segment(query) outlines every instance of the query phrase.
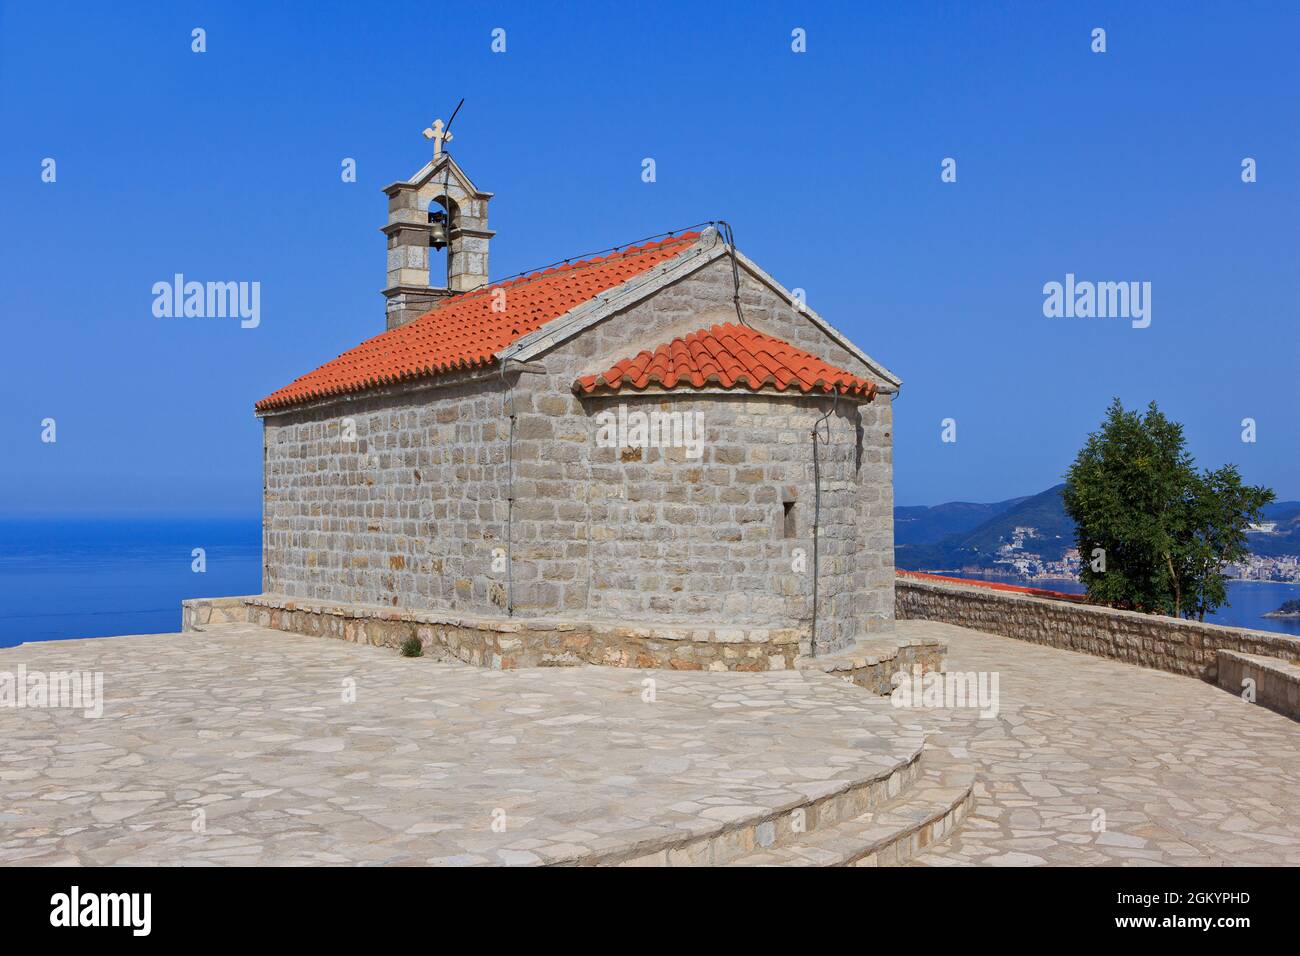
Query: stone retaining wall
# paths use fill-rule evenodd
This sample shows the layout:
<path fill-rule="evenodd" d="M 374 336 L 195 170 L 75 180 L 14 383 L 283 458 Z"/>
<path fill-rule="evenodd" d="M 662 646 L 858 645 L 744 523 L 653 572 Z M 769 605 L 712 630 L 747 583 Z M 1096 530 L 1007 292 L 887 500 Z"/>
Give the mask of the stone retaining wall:
<path fill-rule="evenodd" d="M 412 635 L 431 653 L 494 669 L 591 664 L 610 666 L 685 670 L 742 671 L 785 670 L 793 667 L 807 628 L 677 627 L 549 618 L 496 618 L 297 599 L 274 595 L 254 596 L 183 601 L 183 630 L 193 630 L 210 623 L 242 621 L 305 635 L 332 637 L 358 643 L 397 648 Z"/>
<path fill-rule="evenodd" d="M 1218 686 L 1235 694 L 1242 695 L 1246 679 L 1253 682 L 1254 702 L 1296 720 L 1300 720 L 1300 666 L 1285 661 L 1224 650 L 1218 653 Z"/>
<path fill-rule="evenodd" d="M 1218 674 L 1218 650 L 1229 650 L 1300 663 L 1300 640 L 1268 632 L 1215 625 L 1056 600 L 1010 591 L 900 575 L 895 582 L 896 618 L 941 621 L 986 632 L 1214 681 Z"/>

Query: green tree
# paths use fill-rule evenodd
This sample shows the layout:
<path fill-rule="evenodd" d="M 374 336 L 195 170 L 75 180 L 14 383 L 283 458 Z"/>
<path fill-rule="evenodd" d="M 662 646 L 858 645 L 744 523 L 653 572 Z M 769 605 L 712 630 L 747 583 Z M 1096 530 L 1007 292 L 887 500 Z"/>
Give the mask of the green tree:
<path fill-rule="evenodd" d="M 1249 553 L 1246 543 L 1246 528 L 1249 523 L 1259 521 L 1261 509 L 1275 498 L 1274 492 L 1261 486 L 1244 486 L 1235 465 L 1227 465 L 1197 477 L 1187 503 L 1187 535 L 1179 540 L 1177 549 L 1168 559 L 1172 565 L 1179 610 L 1188 616 L 1204 621 L 1205 614 L 1226 603 L 1226 580 L 1222 571 L 1227 565 L 1244 559 Z"/>
<path fill-rule="evenodd" d="M 1083 562 L 1081 576 L 1091 601 L 1113 606 L 1199 618 L 1226 602 L 1225 566 L 1246 556 L 1246 524 L 1259 518 L 1259 509 L 1274 498 L 1266 488 L 1244 486 L 1234 465 L 1200 475 L 1186 449 L 1182 426 L 1164 416 L 1153 401 L 1144 414 L 1126 411 L 1115 398 L 1100 429 L 1091 435 L 1069 470 L 1063 496 L 1066 511 L 1075 522 L 1078 548 Z"/>

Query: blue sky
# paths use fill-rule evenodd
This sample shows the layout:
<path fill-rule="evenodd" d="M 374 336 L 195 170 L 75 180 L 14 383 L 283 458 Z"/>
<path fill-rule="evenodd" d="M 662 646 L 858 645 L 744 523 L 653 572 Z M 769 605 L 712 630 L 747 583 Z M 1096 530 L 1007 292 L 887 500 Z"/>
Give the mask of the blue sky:
<path fill-rule="evenodd" d="M 1057 481 L 1114 394 L 1135 406 L 1153 399 L 1184 425 L 1200 464 L 1239 463 L 1247 479 L 1300 499 L 1297 363 L 1300 60 L 1292 49 L 1300 20 L 1294 4 L 816 4 L 786 4 L 420 4 L 0 4 L 0 310 L 0 513 L 258 513 L 262 446 L 253 401 L 383 328 L 385 184 L 411 174 L 429 155 L 419 131 L 465 96 L 453 151 L 479 186 L 492 191 L 494 277 L 710 218 L 729 219 L 742 249 L 905 380 L 896 415 L 895 478 L 899 504 L 996 499 L 1037 492 Z M 195 279 L 261 282 L 261 326 L 242 330 L 236 320 L 154 318 L 150 287 L 178 272 Z M 1042 285 L 1065 278 L 1152 283 L 1152 323 L 1044 317 Z M 1242 158 L 1258 160 L 1258 183 L 1241 182 Z M 1107 29 L 1107 53 L 1090 52 L 1092 28 Z M 940 442 L 941 420 L 957 419 L 957 443 Z M 957 159 L 957 183 L 939 181 L 944 157 Z M 40 442 L 43 418 L 57 420 L 57 444 Z M 191 53 L 192 28 L 207 30 L 207 53 Z M 1257 420 L 1258 442 L 1241 442 L 1242 418 Z M 357 183 L 340 181 L 343 158 L 357 160 Z M 807 30 L 807 53 L 791 52 L 793 28 Z M 506 29 L 506 53 L 491 53 L 491 30 Z M 656 159 L 657 182 L 641 182 L 642 158 Z M 43 158 L 57 160 L 57 182 L 41 182 Z"/>

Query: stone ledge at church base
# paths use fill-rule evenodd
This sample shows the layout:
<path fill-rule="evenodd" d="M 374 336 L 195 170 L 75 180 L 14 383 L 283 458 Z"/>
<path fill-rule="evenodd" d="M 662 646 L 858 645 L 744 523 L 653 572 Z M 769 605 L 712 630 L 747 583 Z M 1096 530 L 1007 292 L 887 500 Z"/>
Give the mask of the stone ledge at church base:
<path fill-rule="evenodd" d="M 268 594 L 182 601 L 182 631 L 198 630 L 211 623 L 244 622 L 304 635 L 332 637 L 356 643 L 397 648 L 412 636 L 418 638 L 428 654 L 495 669 L 593 664 L 618 667 L 724 671 L 786 670 L 795 667 L 801 638 L 807 642 L 807 628 L 681 625 L 558 618 L 495 618 L 446 611 L 406 609 L 311 600 Z"/>

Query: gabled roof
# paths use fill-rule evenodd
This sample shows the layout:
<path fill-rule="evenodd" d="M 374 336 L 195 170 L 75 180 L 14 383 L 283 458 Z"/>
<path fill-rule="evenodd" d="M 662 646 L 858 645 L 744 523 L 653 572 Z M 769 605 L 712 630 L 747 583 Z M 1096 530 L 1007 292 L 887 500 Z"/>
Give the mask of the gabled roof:
<path fill-rule="evenodd" d="M 373 337 L 257 402 L 256 410 L 264 411 L 387 385 L 403 383 L 454 370 L 488 366 L 497 361 L 496 354 L 515 341 L 599 295 L 676 256 L 701 238 L 699 232 L 692 232 L 616 252 L 604 257 L 572 263 L 449 297 L 422 316 L 406 324 Z"/>
<path fill-rule="evenodd" d="M 666 287 L 719 260 L 734 254 L 741 270 L 768 288 L 837 344 L 864 364 L 877 383 L 879 392 L 896 393 L 903 382 L 898 376 L 874 359 L 737 249 L 733 250 L 720 237 L 716 227 L 710 226 L 694 246 L 648 276 L 579 306 L 559 319 L 509 345 L 498 357 L 503 361 L 527 362 L 540 357 L 550 350 L 596 325 L 613 314 L 631 307 Z"/>
<path fill-rule="evenodd" d="M 384 188 L 384 192 L 391 196 L 405 189 L 421 187 L 437 174 L 444 173 L 444 166 L 456 177 L 457 184 L 467 192 L 479 198 L 490 199 L 495 194 L 482 191 L 478 189 L 448 151 L 441 153 L 437 160 L 431 160 L 407 180 L 394 182 Z"/>
<path fill-rule="evenodd" d="M 625 386 L 639 391 L 651 386 L 666 390 L 681 388 L 764 389 L 846 395 L 871 401 L 877 392 L 875 383 L 834 366 L 790 344 L 749 327 L 729 323 L 698 330 L 621 361 L 602 374 L 580 377 L 573 385 L 578 394 L 615 393 Z"/>

